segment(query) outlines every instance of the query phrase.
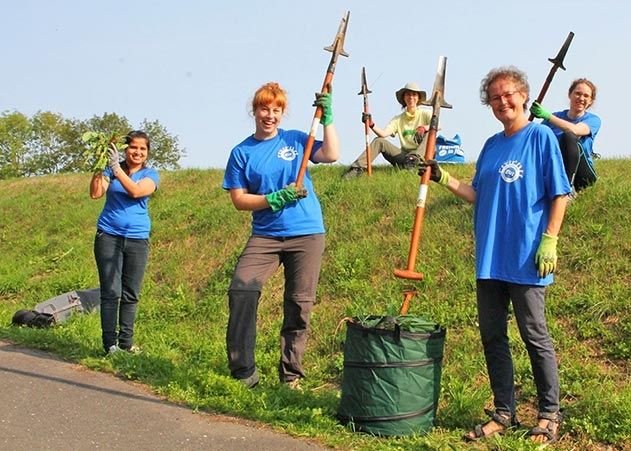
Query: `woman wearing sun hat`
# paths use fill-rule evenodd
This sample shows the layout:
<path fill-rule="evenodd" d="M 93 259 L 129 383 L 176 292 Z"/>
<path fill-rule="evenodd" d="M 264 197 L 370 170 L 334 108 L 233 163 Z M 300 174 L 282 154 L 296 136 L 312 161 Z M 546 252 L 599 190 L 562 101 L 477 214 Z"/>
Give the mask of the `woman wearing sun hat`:
<path fill-rule="evenodd" d="M 412 82 L 407 84 L 396 92 L 395 96 L 404 112 L 392 118 L 386 127 L 382 129 L 376 126 L 369 113 L 362 113 L 362 123 L 368 123 L 370 128 L 377 136 L 370 145 L 372 162 L 380 154 L 395 167 L 414 167 L 419 155 L 424 155 L 427 139 L 427 132 L 431 119 L 431 112 L 427 110 L 422 110 L 417 107 L 426 99 L 426 93 L 420 89 L 416 83 Z M 363 152 L 351 165 L 349 169 L 344 173 L 343 178 L 350 178 L 364 174 L 368 165 L 366 152 Z M 398 147 L 390 142 L 387 137 L 398 135 L 400 143 Z"/>

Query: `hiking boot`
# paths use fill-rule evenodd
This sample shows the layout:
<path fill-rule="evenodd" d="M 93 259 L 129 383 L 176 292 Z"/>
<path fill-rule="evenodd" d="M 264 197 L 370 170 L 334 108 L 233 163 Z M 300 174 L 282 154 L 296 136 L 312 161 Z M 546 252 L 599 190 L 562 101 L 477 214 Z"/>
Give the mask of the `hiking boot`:
<path fill-rule="evenodd" d="M 416 169 L 420 162 L 420 158 L 419 156 L 414 154 L 409 154 L 411 155 L 407 155 L 403 166 L 406 169 Z"/>
<path fill-rule="evenodd" d="M 363 174 L 367 170 L 361 167 L 350 167 L 342 176 L 343 179 L 350 179 L 363 175 Z"/>
<path fill-rule="evenodd" d="M 259 382 L 259 376 L 257 370 L 255 369 L 254 373 L 250 376 L 246 378 L 242 379 L 236 379 L 244 386 L 249 389 L 254 388 Z"/>

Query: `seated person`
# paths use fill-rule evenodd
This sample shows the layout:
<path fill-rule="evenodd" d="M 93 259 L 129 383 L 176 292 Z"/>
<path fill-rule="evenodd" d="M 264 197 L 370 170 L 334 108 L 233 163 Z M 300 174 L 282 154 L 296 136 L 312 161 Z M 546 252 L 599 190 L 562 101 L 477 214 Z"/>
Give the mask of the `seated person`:
<path fill-rule="evenodd" d="M 596 99 L 596 86 L 584 77 L 573 81 L 569 89 L 570 108 L 565 110 L 552 113 L 545 110 L 543 106 L 535 101 L 529 111 L 537 118 L 544 119 L 543 123 L 551 128 L 559 140 L 565 169 L 568 178 L 576 193 L 596 182 L 597 178 L 593 161 L 593 142 L 601 126 L 601 121 L 598 116 L 587 111 Z"/>
<path fill-rule="evenodd" d="M 420 89 L 416 83 L 409 83 L 395 93 L 396 98 L 404 111 L 392 119 L 384 129 L 378 128 L 373 121 L 369 113 L 362 113 L 362 123 L 368 122 L 370 128 L 378 137 L 373 140 L 370 146 L 371 163 L 380 154 L 395 167 L 410 168 L 415 167 L 418 160 L 424 155 L 427 142 L 427 133 L 432 115 L 430 111 L 422 110 L 417 107 L 426 99 L 426 93 Z M 349 169 L 343 174 L 343 178 L 352 178 L 363 174 L 367 169 L 368 162 L 365 150 L 351 165 Z M 400 146 L 398 147 L 391 143 L 387 137 L 399 135 Z"/>

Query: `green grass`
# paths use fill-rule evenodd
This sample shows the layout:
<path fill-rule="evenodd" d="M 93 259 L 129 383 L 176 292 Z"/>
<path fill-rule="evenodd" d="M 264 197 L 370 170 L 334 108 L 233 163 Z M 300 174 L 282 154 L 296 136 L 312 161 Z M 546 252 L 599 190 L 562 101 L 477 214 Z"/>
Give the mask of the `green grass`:
<path fill-rule="evenodd" d="M 292 392 L 277 382 L 283 275 L 277 273 L 266 285 L 259 308 L 257 362 L 262 379 L 259 387 L 249 392 L 230 378 L 226 363 L 227 288 L 235 262 L 250 232 L 250 214 L 236 211 L 221 186 L 222 170 L 186 170 L 162 173 L 162 185 L 150 203 L 153 225 L 151 256 L 140 303 L 136 341 L 144 351 L 138 355 L 101 356 L 99 319 L 97 314 L 77 315 L 70 322 L 44 331 L 9 326 L 13 312 L 64 292 L 98 286 L 92 249 L 94 226 L 103 202 L 88 199 L 89 174 L 0 181 L 0 338 L 52 352 L 96 370 L 106 371 L 150 385 L 155 392 L 195 408 L 261 421 L 283 431 L 339 449 L 458 449 L 466 447 L 459 437 L 482 417 L 491 397 L 476 326 L 472 208 L 436 185 L 431 185 L 416 269 L 426 274 L 423 282 L 407 282 L 392 276 L 393 269 L 406 267 L 418 185 L 417 174 L 377 166 L 372 177 L 341 181 L 342 166 L 313 167 L 312 176 L 323 207 L 327 230 L 327 242 L 305 364 L 308 375 L 303 392 Z M 559 245 L 559 267 L 555 284 L 548 291 L 548 319 L 560 363 L 562 403 L 568 417 L 558 449 L 625 449 L 631 439 L 631 322 L 629 304 L 631 297 L 631 160 L 606 160 L 597 162 L 601 179 L 569 206 Z M 441 398 L 436 427 L 428 436 L 384 439 L 351 432 L 336 421 L 343 357 L 344 328 L 337 325 L 346 316 L 397 314 L 406 288 L 418 289 L 409 311 L 447 327 Z M 528 358 L 515 326 L 511 323 L 521 421 L 530 426 L 535 420 L 535 393 Z M 525 430 L 489 440 L 483 447 L 499 449 L 535 449 L 522 436 Z M 467 165 L 450 168 L 455 176 L 470 181 L 474 167 Z"/>

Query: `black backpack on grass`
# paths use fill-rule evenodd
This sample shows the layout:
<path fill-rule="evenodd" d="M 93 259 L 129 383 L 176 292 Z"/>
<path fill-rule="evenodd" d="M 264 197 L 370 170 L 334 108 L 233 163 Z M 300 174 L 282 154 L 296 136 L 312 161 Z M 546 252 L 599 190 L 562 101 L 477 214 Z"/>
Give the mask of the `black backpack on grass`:
<path fill-rule="evenodd" d="M 19 310 L 13 315 L 12 322 L 13 325 L 37 328 L 44 328 L 51 327 L 55 322 L 54 316 L 52 314 L 39 312 L 35 310 Z"/>

